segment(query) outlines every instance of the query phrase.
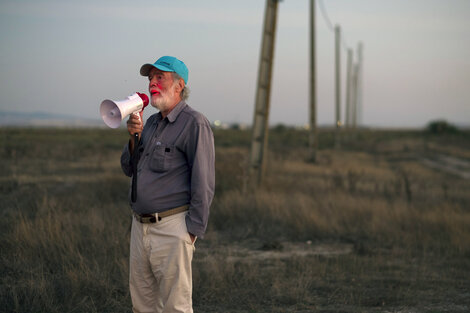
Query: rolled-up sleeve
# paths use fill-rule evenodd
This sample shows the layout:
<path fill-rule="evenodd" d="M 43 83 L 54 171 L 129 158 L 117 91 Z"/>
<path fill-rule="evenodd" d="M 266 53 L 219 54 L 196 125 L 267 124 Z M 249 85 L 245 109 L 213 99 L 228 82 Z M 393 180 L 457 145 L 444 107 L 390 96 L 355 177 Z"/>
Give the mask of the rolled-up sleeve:
<path fill-rule="evenodd" d="M 194 130 L 190 135 L 187 142 L 187 156 L 190 167 L 191 175 L 191 198 L 189 212 L 186 218 L 186 223 L 188 231 L 194 235 L 202 238 L 206 230 L 209 216 L 209 209 L 214 195 L 215 185 L 215 154 L 213 133 L 207 120 L 203 123 L 197 123 Z"/>

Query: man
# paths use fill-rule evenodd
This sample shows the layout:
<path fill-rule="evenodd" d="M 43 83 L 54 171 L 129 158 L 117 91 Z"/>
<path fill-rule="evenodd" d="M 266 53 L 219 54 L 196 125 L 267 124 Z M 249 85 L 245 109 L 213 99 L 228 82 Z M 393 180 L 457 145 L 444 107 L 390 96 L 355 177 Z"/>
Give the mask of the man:
<path fill-rule="evenodd" d="M 185 102 L 189 91 L 186 86 L 188 79 L 188 69 L 183 62 L 174 57 L 166 56 L 160 58 L 153 64 L 144 64 L 140 70 L 140 74 L 149 78 L 150 103 L 160 111 L 149 117 L 144 127 L 139 116 L 131 114 L 127 123 L 128 130 L 131 137 L 121 156 L 121 166 L 126 176 L 132 176 L 132 157 L 135 152 L 140 156 L 137 165 L 137 197 L 135 202 L 130 201 L 134 216 L 132 224 L 130 247 L 130 290 L 134 312 L 192 312 L 192 275 L 191 264 L 196 237 L 203 237 L 207 225 L 210 205 L 213 198 L 215 181 L 213 133 L 207 120 L 202 114 L 194 110 Z M 133 138 L 136 132 L 139 136 L 139 144 L 135 148 Z"/>

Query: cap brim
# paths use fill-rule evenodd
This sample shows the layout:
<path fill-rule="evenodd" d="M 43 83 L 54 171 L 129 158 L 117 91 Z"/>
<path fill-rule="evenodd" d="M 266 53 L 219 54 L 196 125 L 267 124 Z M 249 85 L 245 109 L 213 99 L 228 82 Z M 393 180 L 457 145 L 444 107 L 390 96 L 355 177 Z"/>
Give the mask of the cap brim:
<path fill-rule="evenodd" d="M 150 63 L 142 65 L 142 66 L 140 70 L 140 74 L 143 76 L 148 76 L 152 68 L 156 68 L 162 71 L 169 72 L 173 72 L 175 71 L 167 67 L 161 65 L 149 64 Z"/>

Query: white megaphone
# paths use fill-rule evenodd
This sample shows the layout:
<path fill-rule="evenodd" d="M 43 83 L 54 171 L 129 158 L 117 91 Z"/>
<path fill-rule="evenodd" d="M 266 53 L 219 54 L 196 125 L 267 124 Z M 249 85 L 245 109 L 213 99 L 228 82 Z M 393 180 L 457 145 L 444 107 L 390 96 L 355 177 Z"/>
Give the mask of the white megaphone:
<path fill-rule="evenodd" d="M 118 128 L 124 118 L 133 113 L 138 113 L 142 110 L 148 105 L 149 101 L 148 96 L 142 93 L 137 92 L 120 101 L 106 100 L 103 101 L 100 106 L 100 113 L 103 120 L 106 125 L 111 128 Z M 138 115 L 140 119 L 140 115 L 138 114 Z"/>

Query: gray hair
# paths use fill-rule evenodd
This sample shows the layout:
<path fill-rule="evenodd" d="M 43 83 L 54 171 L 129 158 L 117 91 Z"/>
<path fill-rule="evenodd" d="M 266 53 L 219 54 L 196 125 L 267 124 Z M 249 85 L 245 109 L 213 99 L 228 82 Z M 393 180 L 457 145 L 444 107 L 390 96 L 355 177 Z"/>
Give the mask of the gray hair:
<path fill-rule="evenodd" d="M 180 94 L 181 98 L 181 99 L 186 101 L 189 97 L 190 91 L 190 89 L 185 85 Z M 172 72 L 173 78 L 173 82 L 175 83 L 179 81 L 179 79 L 182 79 L 182 77 L 175 72 Z"/>

